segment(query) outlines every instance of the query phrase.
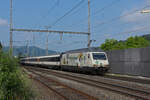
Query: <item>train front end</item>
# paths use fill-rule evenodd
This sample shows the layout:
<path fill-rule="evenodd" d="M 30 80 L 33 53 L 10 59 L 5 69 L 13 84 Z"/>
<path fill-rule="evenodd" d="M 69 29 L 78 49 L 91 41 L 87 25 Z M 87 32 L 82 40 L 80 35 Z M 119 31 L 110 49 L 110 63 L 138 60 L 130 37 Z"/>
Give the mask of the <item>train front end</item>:
<path fill-rule="evenodd" d="M 92 57 L 92 63 L 94 68 L 99 72 L 107 72 L 109 69 L 109 64 L 107 56 L 105 52 L 93 52 L 91 53 Z"/>

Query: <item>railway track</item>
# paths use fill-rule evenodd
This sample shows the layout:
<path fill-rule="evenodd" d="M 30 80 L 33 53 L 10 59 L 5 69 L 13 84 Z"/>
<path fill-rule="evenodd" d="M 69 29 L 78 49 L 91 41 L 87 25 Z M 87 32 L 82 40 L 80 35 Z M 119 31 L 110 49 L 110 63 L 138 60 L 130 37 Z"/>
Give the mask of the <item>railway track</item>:
<path fill-rule="evenodd" d="M 105 89 L 110 90 L 108 91 L 116 92 L 123 95 L 129 96 L 138 100 L 140 99 L 141 100 L 150 100 L 150 89 L 141 87 L 137 88 L 136 88 L 133 86 L 131 87 L 125 84 L 121 84 L 117 82 L 111 81 L 98 81 L 91 79 L 81 77 L 68 74 L 56 72 L 56 71 L 49 70 L 45 70 L 40 68 L 31 68 L 30 66 L 30 69 L 40 72 L 48 74 L 55 75 L 55 76 L 70 80 L 85 84 L 91 86 L 102 89 L 102 88 Z"/>
<path fill-rule="evenodd" d="M 98 99 L 85 93 L 81 91 L 70 87 L 61 83 L 46 76 L 41 74 L 37 73 L 37 69 L 36 71 L 34 70 L 28 69 L 28 71 L 29 71 L 33 74 L 28 74 L 31 76 L 35 75 L 34 76 L 33 78 L 32 76 L 33 79 L 41 83 L 49 89 L 55 93 L 60 97 L 61 97 L 61 100 L 98 100 Z"/>
<path fill-rule="evenodd" d="M 115 79 L 124 81 L 133 82 L 144 84 L 150 84 L 150 79 L 146 79 L 138 78 L 127 76 L 117 76 L 109 74 L 107 74 L 103 77 L 108 78 Z"/>

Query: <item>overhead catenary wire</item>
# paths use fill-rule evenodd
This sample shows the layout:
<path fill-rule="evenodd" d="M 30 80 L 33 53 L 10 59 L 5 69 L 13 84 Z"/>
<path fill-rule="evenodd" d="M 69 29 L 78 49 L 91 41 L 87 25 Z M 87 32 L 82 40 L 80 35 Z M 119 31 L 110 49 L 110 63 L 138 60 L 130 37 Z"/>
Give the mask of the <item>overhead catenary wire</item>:
<path fill-rule="evenodd" d="M 86 5 L 88 4 L 83 2 L 78 8 L 77 7 L 75 11 L 74 9 L 74 13 L 72 10 L 72 15 L 74 15 L 81 11 L 82 10 L 84 5 Z M 84 1 L 85 1 L 86 0 L 84 0 Z M 83 5 L 82 6 L 82 4 L 83 4 Z"/>
<path fill-rule="evenodd" d="M 115 35 L 120 35 L 124 34 L 128 33 L 126 34 L 138 32 L 145 31 L 148 29 L 150 29 L 149 27 L 143 27 L 136 29 L 127 31 L 121 32 L 113 33 L 113 37 L 115 33 Z M 111 34 L 111 36 L 112 36 L 112 35 Z"/>
<path fill-rule="evenodd" d="M 105 38 L 104 37 L 106 38 L 104 39 L 108 39 L 109 37 L 109 39 L 113 37 L 111 36 L 117 37 L 115 36 L 120 36 L 121 34 L 121 36 L 133 33 L 136 34 L 138 31 L 138 33 L 141 32 L 149 32 L 150 31 L 149 29 L 148 31 L 149 27 L 144 27 L 140 28 L 132 30 L 124 31 L 122 32 L 118 32 L 114 33 L 116 32 L 108 34 L 107 33 L 108 36 L 101 37 L 99 38 L 100 39 L 95 42 L 102 41 L 100 40 Z"/>
<path fill-rule="evenodd" d="M 120 2 L 122 0 L 115 0 L 113 1 L 107 5 L 106 5 L 103 7 L 92 13 L 91 16 L 94 16 L 98 14 L 108 8 L 114 5 L 115 4 Z M 87 15 L 86 18 L 82 18 L 81 21 L 80 19 L 78 23 L 74 23 L 71 25 L 66 26 L 68 27 L 72 27 L 80 24 L 86 21 L 88 17 Z"/>
<path fill-rule="evenodd" d="M 58 5 L 58 1 L 59 0 L 55 1 L 53 5 L 48 9 L 47 14 L 41 16 L 42 21 L 44 21 L 44 18 L 45 20 L 47 16 L 53 12 L 51 11 L 55 11 L 54 10 Z M 35 25 L 38 26 L 40 22 Z M 41 20 L 40 19 L 40 21 L 41 21 Z"/>
<path fill-rule="evenodd" d="M 81 11 L 82 8 L 83 10 L 83 5 L 81 6 L 81 3 L 79 6 L 81 7 L 78 7 L 78 9 L 71 14 L 74 15 L 80 11 Z M 68 25 L 70 26 L 55 26 L 58 27 L 66 27 L 64 28 L 68 27 L 72 27 L 72 25 Z M 91 4 L 93 4 L 93 1 L 91 1 Z M 81 1 L 82 5 L 84 2 Z M 85 6 L 86 4 L 87 3 L 84 4 Z M 84 1 L 86 0 L 82 0 Z"/>
<path fill-rule="evenodd" d="M 85 41 L 77 41 L 79 42 L 75 41 L 74 42 L 70 42 L 63 44 L 65 43 L 61 43 L 61 45 L 57 46 L 59 45 L 55 45 L 55 47 L 61 47 L 66 48 L 66 46 L 69 47 L 73 45 L 84 44 L 87 42 Z M 59 42 L 59 44 L 60 44 L 60 43 Z"/>
<path fill-rule="evenodd" d="M 74 12 L 72 12 L 72 15 L 74 15 L 80 12 L 82 8 L 83 9 L 83 5 L 82 6 L 80 5 L 80 7 L 79 6 L 77 10 L 74 10 Z M 61 28 L 69 28 L 69 27 L 72 27 L 73 25 L 68 25 L 68 26 L 55 25 L 55 27 L 61 27 Z M 86 3 L 84 5 L 86 5 Z M 83 4 L 83 3 L 82 3 Z"/>
<path fill-rule="evenodd" d="M 115 0 L 110 3 L 111 4 L 106 5 L 102 8 L 96 11 L 92 14 L 94 16 L 108 8 L 114 5 L 115 4 L 120 2 L 122 0 Z"/>
<path fill-rule="evenodd" d="M 82 0 L 78 3 L 72 8 L 62 16 L 55 21 L 51 26 L 52 28 L 54 26 L 65 17 L 70 14 L 70 13 L 81 5 L 85 0 Z"/>
<path fill-rule="evenodd" d="M 94 16 L 102 12 L 106 9 L 112 6 L 122 0 L 115 0 L 113 1 L 107 5 L 106 5 L 103 7 L 92 13 L 91 15 Z M 85 18 L 81 20 L 79 20 L 81 21 L 79 22 L 86 21 Z M 87 15 L 86 20 L 88 17 Z"/>
<path fill-rule="evenodd" d="M 106 27 L 108 28 L 104 27 L 102 28 L 99 29 L 98 27 L 98 31 L 94 31 L 96 30 L 92 31 L 95 33 L 99 32 L 99 33 L 104 31 L 104 29 L 110 30 L 108 29 L 113 27 Z M 129 25 L 130 23 L 131 22 L 127 22 L 123 23 L 119 23 L 118 25 L 123 27 L 125 25 Z M 142 23 L 146 23 L 147 21 L 146 19 L 145 21 L 139 22 L 135 22 L 133 23 L 132 21 L 132 24 L 136 25 L 134 24 L 139 25 Z"/>
<path fill-rule="evenodd" d="M 56 48 L 60 48 L 61 46 L 61 49 L 64 48 L 66 49 L 66 46 L 69 47 L 73 46 L 72 45 L 85 44 L 87 42 L 85 41 L 74 41 L 70 42 L 59 42 L 54 44 L 62 44 L 60 45 L 52 45 Z"/>
<path fill-rule="evenodd" d="M 47 12 L 47 14 L 53 13 L 52 12 L 55 8 L 56 7 L 58 6 L 58 2 L 55 2 L 54 5 L 51 6 Z M 45 16 L 42 16 L 42 19 L 47 17 L 47 15 L 43 15 Z"/>
<path fill-rule="evenodd" d="M 148 6 L 145 6 L 141 9 L 136 9 L 130 12 L 120 16 L 116 17 L 113 18 L 104 22 L 99 23 L 95 26 L 92 28 L 96 28 L 101 25 L 107 24 L 120 19 L 127 16 L 132 15 L 134 13 L 136 13 L 140 11 L 149 7 L 150 7 L 150 5 L 146 5 Z"/>
<path fill-rule="evenodd" d="M 146 29 L 150 29 L 149 27 L 144 27 L 140 28 L 132 30 L 121 32 L 115 33 L 117 34 L 121 34 L 130 33 L 142 31 L 144 30 L 145 32 Z"/>

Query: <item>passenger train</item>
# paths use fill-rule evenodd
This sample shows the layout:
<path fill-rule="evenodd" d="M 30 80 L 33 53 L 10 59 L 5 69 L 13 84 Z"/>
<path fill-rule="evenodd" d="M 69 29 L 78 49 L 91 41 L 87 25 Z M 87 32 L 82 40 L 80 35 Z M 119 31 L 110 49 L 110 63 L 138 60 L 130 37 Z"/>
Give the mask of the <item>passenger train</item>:
<path fill-rule="evenodd" d="M 65 70 L 74 72 L 87 73 L 102 74 L 108 71 L 109 69 L 109 65 L 108 58 L 106 53 L 102 51 L 95 51 L 87 49 L 80 49 L 78 50 L 74 50 L 62 53 L 63 54 L 51 55 L 47 56 L 33 57 L 29 57 L 21 59 L 21 64 L 26 65 L 35 65 L 44 67 L 53 68 L 51 69 Z"/>

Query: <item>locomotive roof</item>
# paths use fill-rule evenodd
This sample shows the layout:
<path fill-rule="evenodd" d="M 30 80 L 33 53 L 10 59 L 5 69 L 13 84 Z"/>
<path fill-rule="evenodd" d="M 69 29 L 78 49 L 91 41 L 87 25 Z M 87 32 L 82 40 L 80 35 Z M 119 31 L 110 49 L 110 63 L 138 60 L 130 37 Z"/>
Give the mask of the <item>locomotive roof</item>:
<path fill-rule="evenodd" d="M 98 47 L 92 47 L 90 48 L 85 48 L 73 50 L 71 50 L 63 53 L 75 53 L 88 52 L 105 52 L 103 50 Z"/>

